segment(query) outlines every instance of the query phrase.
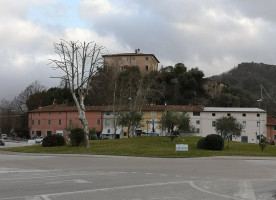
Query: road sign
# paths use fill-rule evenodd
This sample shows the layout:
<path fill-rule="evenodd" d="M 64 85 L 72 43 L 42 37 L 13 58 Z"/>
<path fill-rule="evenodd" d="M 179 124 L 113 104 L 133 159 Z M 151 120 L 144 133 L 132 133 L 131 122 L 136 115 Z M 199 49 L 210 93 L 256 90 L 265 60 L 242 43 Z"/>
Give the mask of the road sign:
<path fill-rule="evenodd" d="M 188 144 L 176 144 L 176 151 L 188 151 Z"/>

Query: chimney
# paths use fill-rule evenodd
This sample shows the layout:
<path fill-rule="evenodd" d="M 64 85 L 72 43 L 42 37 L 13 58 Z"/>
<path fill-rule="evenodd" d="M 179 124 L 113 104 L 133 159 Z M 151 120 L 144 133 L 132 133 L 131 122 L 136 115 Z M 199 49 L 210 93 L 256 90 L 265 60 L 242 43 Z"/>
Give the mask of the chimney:
<path fill-rule="evenodd" d="M 138 54 L 140 54 L 140 49 L 138 48 L 139 49 L 135 49 L 135 53 Z"/>
<path fill-rule="evenodd" d="M 57 100 L 55 98 L 53 101 L 53 105 L 56 106 L 57 106 Z"/>

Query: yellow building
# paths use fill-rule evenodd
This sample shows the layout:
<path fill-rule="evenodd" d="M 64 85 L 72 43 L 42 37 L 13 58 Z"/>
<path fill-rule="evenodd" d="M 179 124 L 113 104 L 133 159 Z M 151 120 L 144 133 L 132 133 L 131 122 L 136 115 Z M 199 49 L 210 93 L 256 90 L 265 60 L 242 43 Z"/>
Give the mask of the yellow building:
<path fill-rule="evenodd" d="M 142 74 L 145 74 L 151 71 L 157 71 L 158 69 L 158 65 L 159 61 L 158 60 L 155 56 L 154 54 L 144 54 L 140 52 L 140 49 L 136 49 L 135 53 L 131 53 L 111 54 L 103 55 L 104 61 L 104 66 L 108 68 L 110 68 L 116 72 L 114 73 L 118 72 L 123 71 L 125 67 L 128 67 L 137 66 L 140 70 Z"/>

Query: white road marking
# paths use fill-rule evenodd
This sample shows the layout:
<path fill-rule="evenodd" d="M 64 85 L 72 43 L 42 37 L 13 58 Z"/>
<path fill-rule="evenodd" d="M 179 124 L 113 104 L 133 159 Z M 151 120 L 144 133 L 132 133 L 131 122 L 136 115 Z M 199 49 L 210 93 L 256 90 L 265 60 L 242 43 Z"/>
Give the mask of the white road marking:
<path fill-rule="evenodd" d="M 202 192 L 203 192 L 213 195 L 222 197 L 230 199 L 240 200 L 244 200 L 243 199 L 229 196 L 215 193 L 205 190 L 197 186 L 191 181 L 189 181 L 190 185 L 194 188 Z"/>
<path fill-rule="evenodd" d="M 239 181 L 239 195 L 242 199 L 255 200 L 256 200 L 256 198 L 252 185 L 251 181 Z"/>
<path fill-rule="evenodd" d="M 101 188 L 89 190 L 85 190 L 66 192 L 56 193 L 52 193 L 40 195 L 36 195 L 35 197 L 39 197 L 44 196 L 44 197 L 57 196 L 72 195 L 76 194 L 89 193 L 101 191 L 121 190 L 125 189 L 129 189 L 141 187 L 158 186 L 162 186 L 166 185 L 175 184 L 189 183 L 191 181 L 181 181 L 177 182 L 171 182 L 157 183 L 143 184 L 137 185 L 121 186 L 117 187 Z M 18 197 L 14 197 L 0 198 L 0 200 L 18 199 L 23 197 L 22 196 Z"/>
<path fill-rule="evenodd" d="M 67 182 L 70 183 L 92 183 L 90 182 L 85 180 L 79 179 L 74 179 L 72 180 L 63 180 L 59 181 L 47 182 L 43 183 L 46 184 L 62 184 Z"/>

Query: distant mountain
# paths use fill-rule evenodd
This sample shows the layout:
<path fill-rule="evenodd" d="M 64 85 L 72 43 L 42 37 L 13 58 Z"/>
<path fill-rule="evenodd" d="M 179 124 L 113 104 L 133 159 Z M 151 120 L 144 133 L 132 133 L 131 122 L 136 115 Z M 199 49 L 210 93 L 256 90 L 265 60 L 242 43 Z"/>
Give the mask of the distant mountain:
<path fill-rule="evenodd" d="M 229 87 L 232 87 L 240 89 L 245 93 L 249 94 L 254 99 L 256 99 L 256 103 L 255 106 L 258 106 L 257 100 L 261 98 L 261 84 L 262 86 L 262 97 L 263 101 L 261 103 L 261 108 L 267 110 L 268 113 L 276 115 L 276 65 L 270 65 L 262 63 L 251 63 L 242 63 L 235 67 L 229 71 L 220 75 L 211 77 L 211 79 L 216 80 L 229 85 Z"/>

